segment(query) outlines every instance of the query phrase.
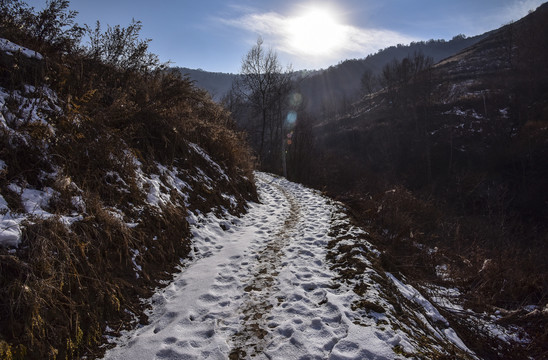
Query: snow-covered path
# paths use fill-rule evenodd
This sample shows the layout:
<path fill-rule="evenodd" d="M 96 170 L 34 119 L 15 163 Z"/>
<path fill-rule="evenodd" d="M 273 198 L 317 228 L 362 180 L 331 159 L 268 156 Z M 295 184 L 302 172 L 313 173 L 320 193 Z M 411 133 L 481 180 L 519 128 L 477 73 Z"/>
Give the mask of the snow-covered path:
<path fill-rule="evenodd" d="M 261 204 L 252 204 L 247 214 L 240 218 L 219 219 L 212 215 L 194 217 L 194 258 L 176 277 L 172 283 L 153 297 L 150 324 L 128 333 L 116 341 L 119 345 L 105 354 L 105 359 L 237 359 L 246 358 L 269 359 L 390 359 L 400 358 L 393 349 L 413 349 L 414 345 L 401 331 L 377 326 L 382 315 L 374 315 L 371 325 L 359 324 L 353 307 L 357 294 L 349 288 L 337 283 L 335 274 L 326 260 L 329 242 L 333 239 L 332 227 L 336 219 L 337 207 L 331 201 L 310 189 L 266 174 L 256 173 Z"/>

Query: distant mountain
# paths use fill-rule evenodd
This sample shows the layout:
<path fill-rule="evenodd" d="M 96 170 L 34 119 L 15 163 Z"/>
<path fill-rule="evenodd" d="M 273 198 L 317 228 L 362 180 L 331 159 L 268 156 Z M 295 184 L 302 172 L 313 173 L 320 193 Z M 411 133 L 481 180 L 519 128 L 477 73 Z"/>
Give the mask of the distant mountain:
<path fill-rule="evenodd" d="M 467 38 L 463 35 L 455 36 L 451 41 L 439 40 L 433 40 L 412 43 L 408 45 L 402 45 L 392 46 L 364 58 L 347 60 L 323 70 L 309 71 L 299 71 L 295 73 L 295 78 L 300 79 L 298 83 L 299 90 L 306 100 L 307 110 L 315 115 L 324 114 L 331 114 L 339 111 L 352 102 L 358 99 L 361 86 L 361 77 L 366 70 L 370 70 L 374 76 L 379 74 L 385 64 L 395 59 L 399 60 L 415 52 L 421 52 L 427 56 L 431 56 L 436 62 L 455 54 L 485 38 L 489 33 Z M 231 88 L 232 83 L 238 74 L 210 72 L 199 69 L 192 69 L 181 67 L 172 68 L 181 72 L 195 82 L 196 86 L 208 91 L 215 100 L 219 101 Z"/>
<path fill-rule="evenodd" d="M 209 92 L 213 99 L 217 101 L 221 100 L 226 93 L 231 90 L 232 84 L 238 75 L 234 74 L 217 72 L 210 72 L 199 69 L 193 69 L 182 67 L 176 67 L 172 69 L 180 72 L 184 75 L 187 75 L 190 79 L 194 81 L 196 86 Z"/>

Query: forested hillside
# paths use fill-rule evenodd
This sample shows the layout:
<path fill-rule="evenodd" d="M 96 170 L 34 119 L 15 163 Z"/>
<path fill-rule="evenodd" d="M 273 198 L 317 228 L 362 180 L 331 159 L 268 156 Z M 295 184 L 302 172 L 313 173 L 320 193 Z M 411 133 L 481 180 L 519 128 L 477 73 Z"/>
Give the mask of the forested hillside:
<path fill-rule="evenodd" d="M 234 131 L 228 112 L 213 101 L 207 93 L 195 87 L 189 79 L 166 69 L 148 49 L 148 41 L 140 38 L 141 23 L 134 21 L 126 27 L 82 27 L 74 22 L 75 13 L 70 10 L 68 1 L 53 0 L 42 10 L 36 11 L 20 1 L 1 2 L 0 26 L 0 359 L 59 359 L 92 358 L 104 351 L 105 335 L 115 336 L 124 329 L 146 322 L 144 299 L 150 296 L 154 287 L 163 286 L 191 250 L 190 215 L 214 212 L 243 213 L 248 200 L 255 198 L 251 155 L 240 134 Z"/>
<path fill-rule="evenodd" d="M 381 74 L 384 65 L 394 60 L 399 61 L 417 52 L 431 58 L 436 62 L 453 55 L 485 38 L 489 33 L 480 35 L 471 37 L 459 35 L 450 40 L 431 40 L 412 43 L 408 45 L 400 44 L 379 50 L 376 54 L 371 54 L 362 59 L 350 59 L 324 70 L 302 78 L 299 82 L 298 88 L 307 99 L 306 111 L 317 117 L 328 119 L 347 108 L 370 90 L 378 90 L 383 86 L 374 79 Z M 368 85 L 363 83 L 364 74 L 367 78 Z"/>

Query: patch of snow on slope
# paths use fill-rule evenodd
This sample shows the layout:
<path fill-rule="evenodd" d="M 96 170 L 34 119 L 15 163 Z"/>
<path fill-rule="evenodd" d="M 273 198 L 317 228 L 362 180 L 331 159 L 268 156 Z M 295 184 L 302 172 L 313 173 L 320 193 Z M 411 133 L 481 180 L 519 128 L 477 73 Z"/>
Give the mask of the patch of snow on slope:
<path fill-rule="evenodd" d="M 34 221 L 34 219 L 45 219 L 56 218 L 66 226 L 83 219 L 82 214 L 85 210 L 85 205 L 81 196 L 75 196 L 71 199 L 75 210 L 68 214 L 54 214 L 48 211 L 49 202 L 54 197 L 60 195 L 50 187 L 34 188 L 13 182 L 7 185 L 7 189 L 18 196 L 22 207 L 22 211 L 12 211 L 4 198 L 0 193 L 0 246 L 7 247 L 18 247 L 22 238 L 22 230 L 25 223 Z M 60 101 L 55 92 L 45 86 L 37 87 L 25 85 L 22 90 L 9 91 L 0 87 L 0 131 L 11 138 L 16 138 L 28 145 L 32 140 L 25 125 L 36 124 L 45 126 L 52 135 L 56 132 L 49 120 L 50 115 L 61 113 Z M 58 180 L 58 171 L 50 173 L 41 172 L 43 179 Z M 48 145 L 45 141 L 38 145 L 43 152 L 44 160 L 48 161 L 47 149 Z M 0 165 L 0 172 L 7 171 L 8 164 L 2 161 Z M 12 106 L 18 106 L 15 111 L 7 106 L 7 101 L 13 101 Z M 0 47 L 5 50 L 6 46 Z M 5 46 L 5 42 L 0 41 Z"/>
<path fill-rule="evenodd" d="M 173 190 L 183 198 L 184 204 L 187 208 L 189 205 L 189 194 L 193 188 L 185 181 L 180 178 L 178 169 L 174 167 L 170 169 L 158 163 L 156 165 L 160 174 L 145 174 L 142 170 L 142 165 L 136 158 L 134 161 L 137 166 L 136 174 L 140 188 L 146 192 L 147 203 L 153 207 L 160 208 L 170 205 L 178 205 L 172 198 L 171 191 Z M 198 179 L 193 179 L 199 182 L 210 183 L 214 181 L 204 175 Z"/>
<path fill-rule="evenodd" d="M 38 88 L 29 85 L 25 85 L 25 91 L 18 90 L 10 91 L 0 88 L 0 107 L 2 111 L 2 115 L 0 118 L 0 127 L 7 130 L 16 129 L 22 126 L 32 124 L 39 124 L 45 126 L 51 134 L 55 133 L 53 126 L 49 123 L 47 114 L 55 113 L 60 114 L 62 110 L 57 103 L 59 100 L 56 94 L 51 89 L 46 86 L 42 86 Z M 19 105 L 16 113 L 8 112 L 6 106 L 8 99 Z"/>
<path fill-rule="evenodd" d="M 0 195 L 0 213 L 2 217 L 0 221 L 0 246 L 13 247 L 19 246 L 22 234 L 22 223 L 26 221 L 31 221 L 32 218 L 47 219 L 54 217 L 58 218 L 65 226 L 69 226 L 74 222 L 83 220 L 83 216 L 78 214 L 71 216 L 65 215 L 61 216 L 51 213 L 46 210 L 51 198 L 58 193 L 51 188 L 46 187 L 42 190 L 27 188 L 23 188 L 13 183 L 8 185 L 9 189 L 20 196 L 21 203 L 26 212 L 22 213 L 15 213 L 10 210 L 7 203 L 4 198 Z"/>
<path fill-rule="evenodd" d="M 228 181 L 229 179 L 228 177 L 219 165 L 214 161 L 213 161 L 207 153 L 197 145 L 193 143 L 189 142 L 188 143 L 188 144 L 194 151 L 205 159 L 221 176 L 224 180 Z"/>
<path fill-rule="evenodd" d="M 8 55 L 12 55 L 15 53 L 20 53 L 25 56 L 29 58 L 34 58 L 39 60 L 43 60 L 43 56 L 37 52 L 16 44 L 4 38 L 0 38 L 0 51 L 5 51 Z"/>
<path fill-rule="evenodd" d="M 0 216 L 0 246 L 11 247 L 17 247 L 21 240 L 22 233 L 18 221 L 13 219 L 9 213 L 5 213 Z M 2 196 L 0 196 L 0 214 L 7 209 L 7 204 Z"/>
<path fill-rule="evenodd" d="M 83 216 L 77 214 L 73 216 L 64 215 L 60 216 L 53 214 L 46 210 L 51 199 L 58 194 L 56 191 L 49 187 L 46 187 L 41 190 L 29 188 L 23 188 L 13 183 L 8 185 L 8 188 L 15 193 L 19 194 L 20 196 L 21 203 L 26 212 L 22 214 L 18 214 L 10 213 L 10 217 L 19 224 L 31 217 L 42 219 L 48 219 L 54 217 L 58 217 L 61 222 L 67 226 L 69 226 L 74 222 L 82 220 Z"/>
<path fill-rule="evenodd" d="M 190 206 L 189 201 L 189 194 L 192 190 L 192 187 L 185 181 L 180 178 L 177 169 L 170 169 L 160 164 L 156 164 L 161 173 L 166 179 L 167 183 L 174 189 L 175 189 L 180 196 L 184 199 L 184 203 L 187 208 Z"/>
<path fill-rule="evenodd" d="M 404 284 L 393 275 L 389 273 L 385 274 L 392 280 L 404 297 L 420 306 L 425 310 L 425 314 L 434 322 L 440 322 L 446 325 L 447 328 L 443 330 L 445 337 L 458 347 L 464 351 L 471 353 L 471 352 L 457 335 L 453 329 L 448 327 L 449 326 L 448 322 L 430 302 L 420 294 L 420 292 L 410 285 Z"/>
<path fill-rule="evenodd" d="M 462 303 L 460 291 L 454 288 L 447 288 L 440 286 L 429 285 L 426 289 L 432 301 L 445 310 L 454 313 L 464 315 L 460 318 L 471 328 L 477 329 L 482 333 L 486 334 L 492 338 L 497 338 L 508 345 L 519 344 L 527 344 L 531 342 L 531 338 L 526 333 L 523 329 L 512 325 L 504 325 L 497 322 L 503 318 L 499 310 L 491 316 L 486 313 L 477 313 L 470 309 L 464 309 L 460 302 Z"/>

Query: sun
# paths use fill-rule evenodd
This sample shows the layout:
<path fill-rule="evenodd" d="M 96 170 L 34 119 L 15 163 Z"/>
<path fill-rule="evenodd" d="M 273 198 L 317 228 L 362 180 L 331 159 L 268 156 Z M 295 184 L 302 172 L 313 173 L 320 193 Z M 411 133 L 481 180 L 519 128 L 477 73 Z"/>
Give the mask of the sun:
<path fill-rule="evenodd" d="M 304 14 L 291 19 L 288 28 L 288 42 L 293 51 L 304 55 L 319 56 L 323 56 L 333 54 L 341 45 L 344 39 L 344 26 L 338 22 L 332 11 L 325 8 L 309 8 Z"/>

